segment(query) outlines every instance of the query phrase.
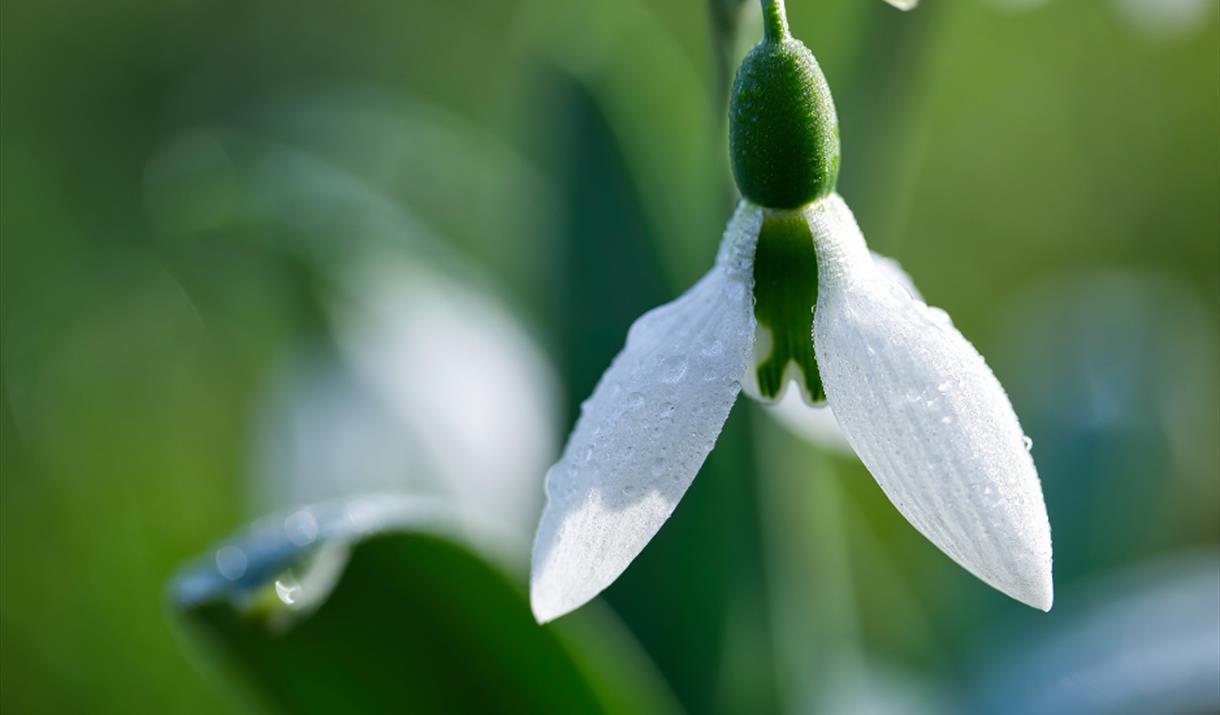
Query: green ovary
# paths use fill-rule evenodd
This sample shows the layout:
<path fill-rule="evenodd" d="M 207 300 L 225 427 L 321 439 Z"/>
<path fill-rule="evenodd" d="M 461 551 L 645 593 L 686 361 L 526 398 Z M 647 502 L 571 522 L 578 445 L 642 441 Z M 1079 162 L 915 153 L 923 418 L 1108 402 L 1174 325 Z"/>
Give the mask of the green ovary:
<path fill-rule="evenodd" d="M 760 328 L 765 328 L 770 337 L 770 353 L 762 357 L 756 355 L 756 373 L 759 392 L 764 399 L 775 400 L 781 394 L 786 376 L 793 376 L 791 365 L 795 368 L 795 376 L 803 379 L 806 400 L 812 403 L 826 400 L 814 353 L 812 340 L 813 310 L 817 299 L 818 283 L 816 256 L 808 222 L 801 211 L 770 213 L 764 221 L 757 245 L 754 270 L 755 284 L 755 315 Z"/>

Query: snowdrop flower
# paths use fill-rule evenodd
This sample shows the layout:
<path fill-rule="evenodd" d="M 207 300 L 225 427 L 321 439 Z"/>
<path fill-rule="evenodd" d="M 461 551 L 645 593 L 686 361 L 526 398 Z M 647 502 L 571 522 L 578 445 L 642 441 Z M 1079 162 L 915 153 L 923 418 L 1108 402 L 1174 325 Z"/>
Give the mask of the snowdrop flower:
<path fill-rule="evenodd" d="M 520 536 L 528 536 L 541 504 L 526 486 L 548 464 L 555 449 L 557 379 L 548 360 L 522 323 L 492 295 L 421 261 L 386 251 L 375 251 L 332 274 L 337 296 L 326 305 L 335 345 L 289 355 L 276 375 L 265 398 L 254 446 L 252 500 L 261 514 L 377 492 L 431 497 L 461 508 L 459 514 L 490 518 Z"/>
<path fill-rule="evenodd" d="M 743 198 L 728 225 L 714 267 L 683 296 L 642 316 L 630 329 L 626 343 L 588 399 L 560 459 L 546 477 L 547 504 L 537 531 L 532 562 L 531 601 L 536 618 L 543 623 L 583 605 L 617 578 L 670 516 L 706 458 L 741 390 L 768 403 L 780 399 L 790 384 L 808 404 L 828 402 L 849 444 L 902 514 L 946 554 L 994 588 L 1043 611 L 1052 603 L 1050 531 L 1040 485 L 1024 434 L 1003 389 L 974 347 L 954 327 L 946 314 L 919 301 L 873 258 L 846 202 L 834 191 L 839 165 L 838 125 L 828 87 L 810 51 L 789 34 L 782 0 L 763 0 L 765 37 L 744 60 L 734 83 L 730 109 L 731 164 Z"/>

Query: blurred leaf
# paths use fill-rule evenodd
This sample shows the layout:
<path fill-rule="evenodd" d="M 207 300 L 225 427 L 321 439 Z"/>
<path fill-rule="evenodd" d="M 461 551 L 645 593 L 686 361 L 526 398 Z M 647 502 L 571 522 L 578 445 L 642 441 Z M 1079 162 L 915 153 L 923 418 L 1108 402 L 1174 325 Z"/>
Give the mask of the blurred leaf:
<path fill-rule="evenodd" d="M 369 498 L 297 511 L 283 519 L 269 519 L 184 572 L 171 587 L 173 604 L 195 632 L 211 643 L 263 703 L 273 710 L 294 713 L 399 712 L 657 713 L 671 711 L 670 701 L 641 654 L 617 634 L 613 623 L 590 614 L 555 627 L 535 624 L 519 584 L 472 545 L 497 543 L 490 533 L 477 540 L 452 532 L 457 515 L 431 501 L 402 498 Z"/>
<path fill-rule="evenodd" d="M 687 33 L 696 33 L 701 51 L 706 45 L 707 25 L 688 21 L 672 27 L 657 14 L 663 10 L 655 4 L 626 0 L 611 3 L 535 0 L 524 7 L 520 22 L 523 40 L 533 44 L 543 65 L 570 76 L 590 94 L 614 139 L 616 148 L 636 190 L 648 229 L 654 236 L 665 276 L 673 286 L 685 286 L 704 272 L 710 263 L 733 204 L 723 192 L 723 181 L 728 171 L 720 120 L 721 111 L 707 75 L 711 63 L 694 63 L 681 42 Z"/>

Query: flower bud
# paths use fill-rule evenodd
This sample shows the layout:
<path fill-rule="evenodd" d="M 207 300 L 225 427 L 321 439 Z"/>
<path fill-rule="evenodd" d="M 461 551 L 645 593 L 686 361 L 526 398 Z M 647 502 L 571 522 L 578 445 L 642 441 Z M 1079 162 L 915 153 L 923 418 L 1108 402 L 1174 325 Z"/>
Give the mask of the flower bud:
<path fill-rule="evenodd" d="M 768 5 L 765 38 L 749 52 L 738 70 L 731 93 L 729 116 L 731 161 L 736 182 L 743 197 L 760 206 L 776 209 L 795 209 L 833 192 L 838 174 L 840 153 L 837 118 L 828 85 L 813 55 L 807 47 L 789 34 L 781 3 L 773 2 Z"/>

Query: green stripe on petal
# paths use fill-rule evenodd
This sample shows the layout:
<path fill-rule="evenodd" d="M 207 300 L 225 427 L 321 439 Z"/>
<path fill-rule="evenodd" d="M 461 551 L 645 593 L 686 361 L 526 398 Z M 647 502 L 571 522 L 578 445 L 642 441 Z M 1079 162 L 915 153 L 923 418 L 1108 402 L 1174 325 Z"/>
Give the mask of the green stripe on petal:
<path fill-rule="evenodd" d="M 755 313 L 758 329 L 754 366 L 758 398 L 769 401 L 779 399 L 788 380 L 795 380 L 802 390 L 804 399 L 811 404 L 826 400 L 815 358 L 812 340 L 813 312 L 818 290 L 817 264 L 813 241 L 807 220 L 802 211 L 768 213 L 762 226 L 757 246 L 754 271 Z"/>

